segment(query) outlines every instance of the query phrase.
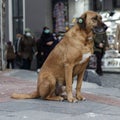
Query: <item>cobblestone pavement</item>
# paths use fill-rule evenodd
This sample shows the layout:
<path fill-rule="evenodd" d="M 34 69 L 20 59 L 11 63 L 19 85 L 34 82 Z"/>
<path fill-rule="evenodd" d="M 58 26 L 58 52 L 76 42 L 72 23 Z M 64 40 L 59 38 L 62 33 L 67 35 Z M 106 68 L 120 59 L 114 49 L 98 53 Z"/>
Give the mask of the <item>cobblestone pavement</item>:
<path fill-rule="evenodd" d="M 112 74 L 114 73 L 108 73 L 104 74 L 104 76 L 102 78 L 102 86 L 104 87 L 108 87 L 119 88 L 120 90 L 120 73 Z"/>
<path fill-rule="evenodd" d="M 9 101 L 14 99 L 11 99 L 10 97 L 13 92 L 18 92 L 22 93 L 23 92 L 28 92 L 26 93 L 31 92 L 34 90 L 35 90 L 36 86 L 36 80 L 33 80 L 35 81 L 29 79 L 29 76 L 27 81 L 27 77 L 25 77 L 24 76 L 22 73 L 22 78 L 21 76 L 18 71 L 16 75 L 15 74 L 15 72 L 10 71 L 6 71 L 2 73 L 0 73 L 0 102 Z M 27 76 L 27 71 L 25 74 L 24 72 L 26 71 L 21 72 L 24 73 L 26 76 Z M 18 73 L 19 75 L 18 77 L 17 75 Z M 11 73 L 11 77 L 10 75 Z"/>
<path fill-rule="evenodd" d="M 25 92 L 26 93 L 34 91 L 36 89 L 37 73 L 32 71 L 16 70 L 12 71 L 10 71 L 0 72 L 0 120 L 69 120 L 97 120 L 102 120 L 100 119 L 107 120 L 120 120 L 120 94 L 119 83 L 117 80 L 119 79 L 119 74 L 103 74 L 105 75 L 99 78 L 101 80 L 102 84 L 104 87 L 98 85 L 94 83 L 83 82 L 82 91 L 82 93 L 86 99 L 86 101 L 80 101 L 77 103 L 70 103 L 66 101 L 60 102 L 52 101 L 48 101 L 39 99 L 19 100 L 15 100 L 10 98 L 10 96 L 13 92 L 17 92 L 21 93 Z M 74 89 L 76 83 L 74 83 Z M 113 82 L 111 83 L 109 85 L 109 82 Z M 114 83 L 114 81 L 117 81 L 117 82 Z"/>

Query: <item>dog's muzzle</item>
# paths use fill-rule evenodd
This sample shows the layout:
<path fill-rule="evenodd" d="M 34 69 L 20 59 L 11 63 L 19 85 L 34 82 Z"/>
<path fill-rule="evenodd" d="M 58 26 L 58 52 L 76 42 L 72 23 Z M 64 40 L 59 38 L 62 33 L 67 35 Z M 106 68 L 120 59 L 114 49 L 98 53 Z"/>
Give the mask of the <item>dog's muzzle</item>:
<path fill-rule="evenodd" d="M 103 24 L 101 26 L 97 26 L 93 28 L 93 33 L 97 34 L 102 33 L 104 33 L 107 29 L 108 28 L 107 25 Z"/>

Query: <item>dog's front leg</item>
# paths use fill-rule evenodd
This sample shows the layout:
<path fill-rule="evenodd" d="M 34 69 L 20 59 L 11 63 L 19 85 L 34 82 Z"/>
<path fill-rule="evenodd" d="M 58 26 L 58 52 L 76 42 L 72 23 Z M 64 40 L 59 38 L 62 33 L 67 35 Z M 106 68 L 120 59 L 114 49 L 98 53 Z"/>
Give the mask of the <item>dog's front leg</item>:
<path fill-rule="evenodd" d="M 77 99 L 73 97 L 72 90 L 72 75 L 73 69 L 73 65 L 69 64 L 65 64 L 65 77 L 66 85 L 67 99 L 69 102 L 76 102 L 77 100 Z"/>
<path fill-rule="evenodd" d="M 84 99 L 86 98 L 82 97 L 81 92 L 81 88 L 84 75 L 88 61 L 84 63 L 83 64 L 80 68 L 81 68 L 81 72 L 79 73 L 77 77 L 79 77 L 77 79 L 76 92 L 76 98 L 79 100 L 86 100 Z"/>
<path fill-rule="evenodd" d="M 85 99 L 81 94 L 81 88 L 84 74 L 84 71 L 81 71 L 83 72 L 79 74 L 77 80 L 76 93 L 76 98 L 79 100 L 85 100 Z"/>

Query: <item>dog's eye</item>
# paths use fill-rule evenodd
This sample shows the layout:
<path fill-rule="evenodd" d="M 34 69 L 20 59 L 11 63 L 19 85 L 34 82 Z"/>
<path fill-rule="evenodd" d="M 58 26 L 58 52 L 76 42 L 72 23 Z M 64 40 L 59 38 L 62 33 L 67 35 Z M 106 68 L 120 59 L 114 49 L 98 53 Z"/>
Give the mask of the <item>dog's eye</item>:
<path fill-rule="evenodd" d="M 98 19 L 97 16 L 92 18 L 93 20 L 97 20 Z"/>

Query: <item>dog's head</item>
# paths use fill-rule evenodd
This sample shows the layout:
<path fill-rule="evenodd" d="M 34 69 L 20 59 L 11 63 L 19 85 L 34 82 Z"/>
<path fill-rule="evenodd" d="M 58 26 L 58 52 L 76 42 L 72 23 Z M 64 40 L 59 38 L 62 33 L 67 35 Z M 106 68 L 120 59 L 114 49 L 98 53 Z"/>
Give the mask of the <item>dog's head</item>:
<path fill-rule="evenodd" d="M 107 30 L 107 26 L 103 23 L 101 15 L 100 15 L 96 12 L 90 11 L 86 11 L 88 12 L 85 12 L 82 16 L 77 19 L 77 20 L 78 25 L 79 23 L 80 29 L 88 30 L 86 31 L 91 31 L 91 29 L 94 33 L 98 33 L 105 32 Z"/>

